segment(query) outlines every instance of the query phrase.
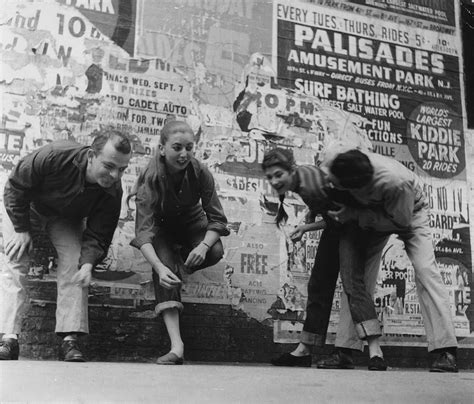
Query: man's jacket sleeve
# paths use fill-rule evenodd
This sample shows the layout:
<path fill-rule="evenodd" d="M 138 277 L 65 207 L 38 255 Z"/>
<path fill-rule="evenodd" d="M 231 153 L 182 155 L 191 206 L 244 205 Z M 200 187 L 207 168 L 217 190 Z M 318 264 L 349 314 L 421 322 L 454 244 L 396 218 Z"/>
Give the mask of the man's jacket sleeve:
<path fill-rule="evenodd" d="M 42 181 L 52 168 L 53 164 L 53 160 L 50 147 L 44 147 L 22 158 L 12 172 L 5 186 L 4 195 L 4 202 L 6 210 L 12 222 L 16 232 L 26 232 L 30 230 L 30 203 L 32 199 L 32 193 L 41 186 Z"/>
<path fill-rule="evenodd" d="M 106 257 L 109 248 L 119 219 L 121 208 L 121 202 L 122 190 L 119 189 L 116 196 L 107 195 L 107 197 L 100 200 L 97 206 L 93 208 L 87 219 L 86 229 L 84 230 L 82 243 L 81 254 L 79 261 L 79 267 L 86 263 L 90 263 L 96 265 Z"/>

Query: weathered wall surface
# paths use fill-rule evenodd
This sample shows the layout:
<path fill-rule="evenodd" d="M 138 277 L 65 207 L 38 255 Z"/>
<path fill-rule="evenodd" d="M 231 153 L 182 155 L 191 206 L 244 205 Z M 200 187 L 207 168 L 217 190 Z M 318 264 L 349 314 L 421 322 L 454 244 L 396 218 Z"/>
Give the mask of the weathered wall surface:
<path fill-rule="evenodd" d="M 310 234 L 295 246 L 273 225 L 276 200 L 258 167 L 265 150 L 276 145 L 292 149 L 299 163 L 317 163 L 328 141 L 336 139 L 370 143 L 376 152 L 394 157 L 423 178 L 430 204 L 433 241 L 442 276 L 448 289 L 457 332 L 461 346 L 473 347 L 472 256 L 468 190 L 473 186 L 472 147 L 467 147 L 458 2 L 412 0 L 399 2 L 361 0 L 312 2 L 239 0 L 216 1 L 166 0 L 108 0 L 96 1 L 64 0 L 60 1 L 13 1 L 2 7 L 0 28 L 2 120 L 0 128 L 0 184 L 2 188 L 13 165 L 26 153 L 52 140 L 68 138 L 88 145 L 95 130 L 110 124 L 132 134 L 135 154 L 123 181 L 126 195 L 156 147 L 160 129 L 169 114 L 188 121 L 198 136 L 197 156 L 214 172 L 222 203 L 230 221 L 231 235 L 225 239 L 226 254 L 221 263 L 186 278 L 183 294 L 187 312 L 183 325 L 195 359 L 236 360 L 265 360 L 278 348 L 275 343 L 297 341 L 304 317 L 306 286 L 318 243 L 319 233 Z M 109 256 L 94 273 L 97 286 L 90 289 L 92 328 L 91 347 L 99 336 L 112 335 L 116 356 L 97 353 L 96 359 L 146 358 L 151 343 L 155 349 L 165 343 L 153 310 L 150 271 L 138 252 L 128 245 L 134 231 L 134 205 L 125 205 Z M 413 347 L 425 345 L 424 329 L 415 290 L 413 269 L 396 237 L 385 249 L 375 300 L 384 326 L 386 345 Z M 55 252 L 43 237 L 36 240 L 36 259 L 30 271 L 33 308 L 25 322 L 25 346 L 35 346 L 42 333 L 52 335 L 55 267 Z M 288 199 L 289 228 L 303 219 L 305 205 L 296 197 Z M 213 344 L 214 358 L 199 353 L 208 350 L 214 327 L 223 337 Z M 341 286 L 334 299 L 331 332 L 337 323 Z M 30 350 L 31 356 L 48 357 L 47 352 Z"/>

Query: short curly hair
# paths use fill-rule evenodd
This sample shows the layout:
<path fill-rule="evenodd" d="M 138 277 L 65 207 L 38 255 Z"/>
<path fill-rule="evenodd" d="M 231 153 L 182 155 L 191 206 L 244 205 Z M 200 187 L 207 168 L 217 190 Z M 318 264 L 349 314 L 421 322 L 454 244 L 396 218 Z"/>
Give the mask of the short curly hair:
<path fill-rule="evenodd" d="M 101 131 L 95 136 L 91 145 L 91 149 L 93 150 L 96 155 L 101 153 L 106 143 L 111 140 L 116 150 L 121 153 L 126 154 L 131 153 L 132 149 L 130 140 L 127 135 L 122 132 L 115 129 L 108 128 Z"/>

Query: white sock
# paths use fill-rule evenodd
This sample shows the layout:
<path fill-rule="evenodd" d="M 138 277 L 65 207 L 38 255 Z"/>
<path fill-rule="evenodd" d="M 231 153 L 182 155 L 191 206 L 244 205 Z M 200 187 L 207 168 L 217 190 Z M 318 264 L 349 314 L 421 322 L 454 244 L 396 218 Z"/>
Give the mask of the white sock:
<path fill-rule="evenodd" d="M 3 340 L 8 339 L 18 339 L 18 335 L 16 334 L 4 334 L 2 338 Z"/>
<path fill-rule="evenodd" d="M 65 338 L 64 336 L 64 341 L 73 340 L 77 340 L 77 336 L 73 334 L 71 334 L 67 335 Z"/>

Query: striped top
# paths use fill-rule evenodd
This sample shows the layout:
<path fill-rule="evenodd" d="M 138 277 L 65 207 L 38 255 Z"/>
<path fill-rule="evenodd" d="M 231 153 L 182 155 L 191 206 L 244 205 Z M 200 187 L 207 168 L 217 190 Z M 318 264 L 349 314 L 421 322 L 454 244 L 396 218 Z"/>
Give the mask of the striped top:
<path fill-rule="evenodd" d="M 326 214 L 328 210 L 335 210 L 340 209 L 332 201 L 337 201 L 343 203 L 345 202 L 345 197 L 349 194 L 343 191 L 339 191 L 329 187 L 329 182 L 326 176 L 319 167 L 308 165 L 301 165 L 296 168 L 296 174 L 295 181 L 290 191 L 297 193 L 308 207 L 312 215 L 308 218 L 314 221 L 314 217 L 320 213 L 327 220 Z"/>

